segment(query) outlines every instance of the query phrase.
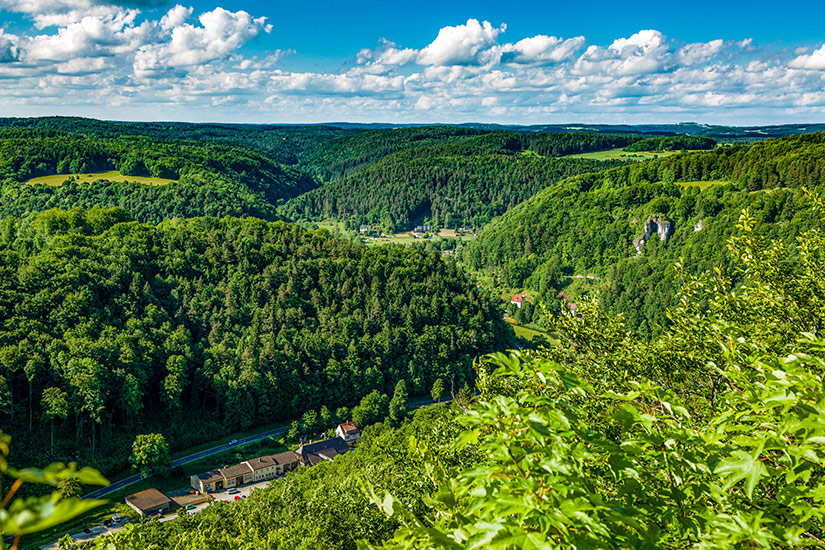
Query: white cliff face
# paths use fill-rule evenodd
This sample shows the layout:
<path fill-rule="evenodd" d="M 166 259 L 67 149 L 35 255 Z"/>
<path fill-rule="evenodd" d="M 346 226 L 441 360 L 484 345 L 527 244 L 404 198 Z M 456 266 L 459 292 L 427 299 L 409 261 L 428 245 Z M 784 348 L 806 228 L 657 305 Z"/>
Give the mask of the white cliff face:
<path fill-rule="evenodd" d="M 640 255 L 643 247 L 649 241 L 651 236 L 656 233 L 662 242 L 666 242 L 674 231 L 673 222 L 666 220 L 659 215 L 649 217 L 644 226 L 644 233 L 632 242 L 637 251 L 637 255 Z"/>

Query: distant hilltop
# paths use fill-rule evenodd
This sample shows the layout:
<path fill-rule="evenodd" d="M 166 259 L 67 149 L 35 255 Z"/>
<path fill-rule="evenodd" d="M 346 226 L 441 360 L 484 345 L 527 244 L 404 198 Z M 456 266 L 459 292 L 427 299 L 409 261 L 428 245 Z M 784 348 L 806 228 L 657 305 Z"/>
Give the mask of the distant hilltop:
<path fill-rule="evenodd" d="M 447 126 L 485 130 L 506 130 L 530 133 L 557 133 L 580 132 L 614 134 L 679 135 L 704 136 L 727 141 L 750 141 L 825 131 L 825 123 L 802 123 L 756 126 L 731 126 L 686 122 L 667 124 L 599 124 L 572 122 L 568 123 L 525 125 L 476 122 L 454 123 L 375 123 L 353 122 L 279 123 L 248 124 L 244 123 L 198 123 L 167 121 L 141 122 L 129 121 L 104 121 L 79 117 L 0 117 L 0 127 L 13 126 L 59 126 L 70 120 L 78 130 L 82 128 L 100 130 L 104 128 L 124 130 L 140 133 L 151 128 L 187 127 L 207 129 L 240 127 L 261 130 L 281 128 L 316 127 L 337 128 L 354 132 L 372 130 L 429 126 Z"/>

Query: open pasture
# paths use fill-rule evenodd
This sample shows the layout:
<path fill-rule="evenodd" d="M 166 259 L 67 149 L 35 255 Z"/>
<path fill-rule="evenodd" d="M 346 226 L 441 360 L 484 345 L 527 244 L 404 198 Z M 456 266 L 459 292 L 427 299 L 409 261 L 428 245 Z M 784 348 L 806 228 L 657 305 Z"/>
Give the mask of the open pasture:
<path fill-rule="evenodd" d="M 688 187 L 699 187 L 700 190 L 704 190 L 716 185 L 727 185 L 733 182 L 722 180 L 709 180 L 707 181 L 684 181 L 676 182 L 677 185 Z"/>
<path fill-rule="evenodd" d="M 602 161 L 613 160 L 628 160 L 643 161 L 676 154 L 677 152 L 668 151 L 662 152 L 628 152 L 621 148 L 615 149 L 568 155 L 564 158 L 576 158 Z"/>
<path fill-rule="evenodd" d="M 114 182 L 131 182 L 149 185 L 165 185 L 171 183 L 175 183 L 175 180 L 162 178 L 124 175 L 117 171 L 84 174 L 63 174 L 44 176 L 33 178 L 25 182 L 27 185 L 40 185 L 59 186 L 68 181 L 73 181 L 79 184 L 87 184 L 99 180 L 104 180 Z"/>

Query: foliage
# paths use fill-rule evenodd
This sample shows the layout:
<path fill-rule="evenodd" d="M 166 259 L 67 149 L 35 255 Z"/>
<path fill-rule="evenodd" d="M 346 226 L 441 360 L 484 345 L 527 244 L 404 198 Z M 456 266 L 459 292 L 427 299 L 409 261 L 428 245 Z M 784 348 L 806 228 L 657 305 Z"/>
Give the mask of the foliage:
<path fill-rule="evenodd" d="M 240 146 L 135 137 L 92 137 L 69 133 L 14 128 L 0 131 L 0 216 L 16 216 L 57 207 L 121 206 L 138 220 L 155 222 L 172 217 L 248 215 L 275 220 L 274 202 L 295 196 L 316 186 L 313 180 L 295 169 L 276 164 L 254 151 Z M 99 181 L 87 185 L 66 181 L 62 186 L 28 185 L 22 183 L 34 177 L 55 174 L 99 172 L 116 169 L 125 175 L 162 177 L 180 181 L 168 185 L 149 186 L 136 183 Z"/>
<path fill-rule="evenodd" d="M 362 398 L 358 406 L 352 408 L 352 419 L 355 424 L 359 426 L 367 426 L 384 420 L 389 414 L 389 398 L 384 394 L 380 394 L 378 390 L 375 390 Z"/>
<path fill-rule="evenodd" d="M 439 402 L 444 391 L 444 384 L 442 379 L 439 378 L 434 381 L 431 391 L 430 395 L 431 395 L 433 401 Z"/>
<path fill-rule="evenodd" d="M 61 463 L 54 463 L 43 469 L 30 468 L 19 470 L 11 469 L 7 462 L 11 438 L 0 430 L 0 494 L 3 498 L 0 502 L 0 532 L 4 537 L 0 542 L 0 549 L 5 548 L 5 536 L 14 537 L 10 548 L 17 550 L 21 535 L 43 531 L 88 511 L 104 503 L 105 501 L 79 498 L 75 491 L 68 491 L 66 487 L 74 487 L 79 484 L 108 485 L 108 481 L 96 471 L 87 467 L 78 469 L 73 462 L 67 466 Z M 51 486 L 56 489 L 44 496 L 26 498 L 21 496 L 21 488 L 25 483 Z M 2 481 L 14 480 L 4 493 Z"/>
<path fill-rule="evenodd" d="M 393 396 L 389 402 L 388 417 L 392 425 L 399 426 L 406 417 L 408 404 L 408 396 L 404 379 L 399 380 L 394 390 Z"/>
<path fill-rule="evenodd" d="M 488 296 L 471 284 L 455 264 L 419 250 L 394 247 L 372 248 L 280 222 L 210 218 L 168 221 L 156 226 L 125 222 L 122 210 L 94 209 L 87 211 L 50 211 L 23 219 L 0 220 L 0 370 L 10 394 L 10 406 L 0 419 L 22 444 L 14 450 L 16 463 L 42 462 L 52 418 L 55 426 L 57 457 L 84 453 L 83 460 L 102 469 L 128 468 L 128 453 L 136 433 L 162 433 L 176 450 L 237 430 L 300 416 L 304 411 L 353 406 L 371 391 L 389 392 L 402 377 L 412 395 L 426 394 L 437 377 L 464 382 L 472 375 L 472 356 L 511 345 L 513 336 Z M 68 418 L 50 414 L 50 402 L 41 398 L 51 387 L 65 393 L 70 412 Z"/>
<path fill-rule="evenodd" d="M 313 219 L 349 216 L 348 223 L 356 228 L 363 223 L 382 225 L 385 230 L 411 229 L 414 224 L 426 220 L 432 225 L 454 228 L 470 225 L 478 226 L 544 188 L 566 177 L 605 168 L 605 163 L 587 160 L 556 158 L 552 155 L 614 146 L 631 142 L 631 138 L 590 134 L 520 134 L 505 132 L 449 140 L 439 144 L 407 148 L 386 156 L 357 172 L 287 202 L 278 212 L 291 219 Z M 347 140 L 364 140 L 370 136 L 363 134 Z M 622 164 L 615 160 L 612 165 Z"/>
<path fill-rule="evenodd" d="M 608 320 L 593 307 L 581 320 L 565 319 L 558 328 L 564 346 L 535 353 L 489 356 L 478 364 L 482 397 L 459 420 L 467 429 L 455 443 L 456 452 L 469 448 L 487 458 L 482 465 L 445 471 L 428 513 L 414 514 L 390 496 L 372 499 L 403 526 L 384 548 L 763 548 L 817 546 L 823 543 L 825 450 L 824 341 L 815 332 L 825 320 L 825 288 L 820 275 L 825 266 L 825 239 L 818 229 L 805 234 L 797 243 L 798 262 L 787 263 L 792 251 L 780 242 L 760 240 L 753 219 L 745 212 L 728 246 L 747 280 L 737 292 L 720 276 L 689 279 L 672 314 L 679 322 L 654 342 L 642 342 L 623 330 L 621 320 Z"/>
<path fill-rule="evenodd" d="M 667 136 L 641 139 L 625 147 L 625 151 L 644 151 L 657 152 L 668 151 L 691 150 L 711 150 L 716 146 L 717 142 L 713 138 L 696 136 Z"/>
<path fill-rule="evenodd" d="M 132 453 L 129 460 L 133 467 L 140 472 L 144 478 L 156 473 L 166 477 L 171 469 L 172 460 L 168 443 L 162 434 L 141 434 L 136 436 L 132 446 Z"/>

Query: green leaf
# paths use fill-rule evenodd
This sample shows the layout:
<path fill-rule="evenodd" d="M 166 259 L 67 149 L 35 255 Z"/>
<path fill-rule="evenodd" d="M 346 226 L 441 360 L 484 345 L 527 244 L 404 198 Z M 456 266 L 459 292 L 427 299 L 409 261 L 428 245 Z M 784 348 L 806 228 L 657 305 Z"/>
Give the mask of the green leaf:
<path fill-rule="evenodd" d="M 60 494 L 55 492 L 50 495 L 42 497 L 33 497 L 15 500 L 7 511 L 0 509 L 0 529 L 4 534 L 17 535 L 23 535 L 48 529 L 73 518 L 106 503 L 108 501 L 74 498 L 60 500 Z"/>
<path fill-rule="evenodd" d="M 724 488 L 728 489 L 740 481 L 745 480 L 745 492 L 748 498 L 752 498 L 753 489 L 762 477 L 768 476 L 768 472 L 763 463 L 745 451 L 738 450 L 733 452 L 731 456 L 721 462 L 716 468 L 714 473 L 721 476 L 724 481 Z"/>

